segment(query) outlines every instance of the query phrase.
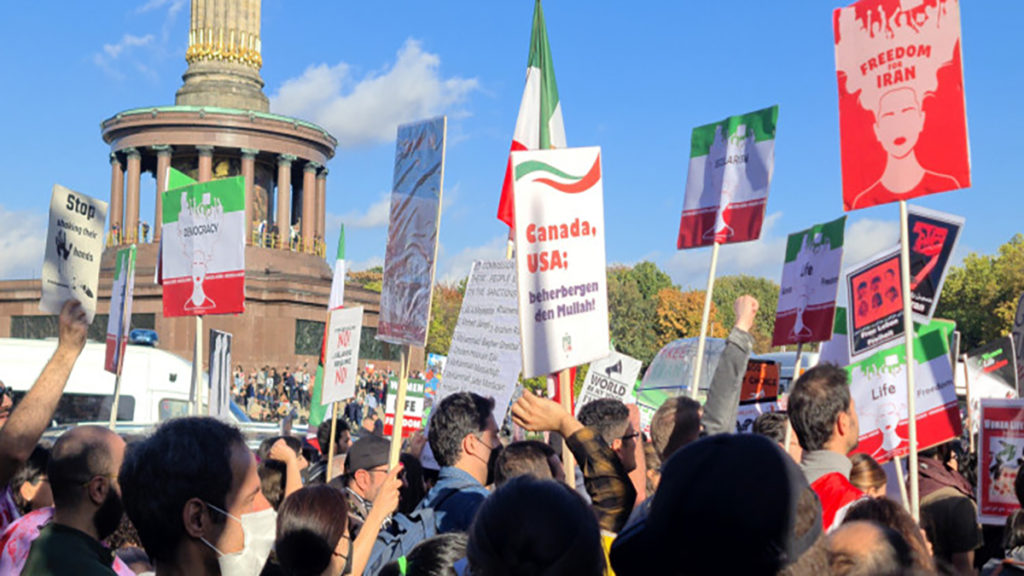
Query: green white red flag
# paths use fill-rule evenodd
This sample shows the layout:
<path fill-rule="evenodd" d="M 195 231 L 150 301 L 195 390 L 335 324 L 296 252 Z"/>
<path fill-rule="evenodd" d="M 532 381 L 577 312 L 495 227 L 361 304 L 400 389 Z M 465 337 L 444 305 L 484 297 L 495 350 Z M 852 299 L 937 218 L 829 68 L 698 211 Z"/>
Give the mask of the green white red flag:
<path fill-rule="evenodd" d="M 536 0 L 525 89 L 520 108 L 510 152 L 567 147 L 561 108 L 541 2 Z M 498 219 L 510 227 L 514 227 L 514 206 L 512 161 L 510 154 L 497 215 Z"/>
<path fill-rule="evenodd" d="M 325 330 L 320 357 L 315 377 L 310 410 L 309 423 L 310 428 L 320 425 L 326 417 L 328 407 L 321 405 L 323 388 L 325 356 L 327 344 L 327 335 L 329 326 L 325 323 Z M 339 240 L 328 308 L 328 312 L 343 307 L 345 280 L 345 234 L 344 225 L 342 225 Z"/>

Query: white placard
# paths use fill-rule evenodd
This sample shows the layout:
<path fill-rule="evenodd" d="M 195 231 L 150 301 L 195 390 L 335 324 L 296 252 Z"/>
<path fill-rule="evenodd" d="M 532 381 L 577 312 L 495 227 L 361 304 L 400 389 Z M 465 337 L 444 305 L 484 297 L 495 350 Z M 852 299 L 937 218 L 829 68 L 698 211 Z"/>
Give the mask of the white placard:
<path fill-rule="evenodd" d="M 454 393 L 466 391 L 495 399 L 494 418 L 499 425 L 503 420 L 515 390 L 522 364 L 520 348 L 519 323 L 515 261 L 511 260 L 474 261 L 444 369 L 444 376 L 438 387 L 434 406 L 445 397 Z"/>
<path fill-rule="evenodd" d="M 586 379 L 575 402 L 575 412 L 577 416 L 581 407 L 594 400 L 601 398 L 609 398 L 619 400 L 627 404 L 635 403 L 635 384 L 642 365 L 641 361 L 617 352 L 613 352 L 605 358 L 590 363 Z"/>
<path fill-rule="evenodd" d="M 515 233 L 524 378 L 546 375 L 601 359 L 608 354 L 609 336 L 602 177 L 599 147 L 515 152 L 512 156 L 515 200 Z"/>
<path fill-rule="evenodd" d="M 104 232 L 107 210 L 107 203 L 54 184 L 51 202 L 49 227 L 47 231 L 45 257 L 41 275 L 42 297 L 40 303 L 40 311 L 59 315 L 65 301 L 75 299 L 80 301 L 86 313 L 88 322 L 92 323 L 96 309 L 100 264 L 104 243 Z"/>
<path fill-rule="evenodd" d="M 233 334 L 213 329 L 209 333 L 209 415 L 227 422 L 231 417 L 230 407 L 232 378 L 232 364 L 231 355 Z"/>
<path fill-rule="evenodd" d="M 334 309 L 330 312 L 327 348 L 324 365 L 324 377 L 321 398 L 322 405 L 327 405 L 355 396 L 355 389 L 358 371 L 358 363 L 363 313 L 363 307 Z"/>

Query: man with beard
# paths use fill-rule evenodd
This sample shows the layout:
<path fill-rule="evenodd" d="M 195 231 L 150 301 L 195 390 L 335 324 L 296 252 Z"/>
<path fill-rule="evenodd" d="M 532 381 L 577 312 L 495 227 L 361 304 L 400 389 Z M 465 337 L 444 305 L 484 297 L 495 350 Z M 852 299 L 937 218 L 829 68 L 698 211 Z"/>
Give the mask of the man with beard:
<path fill-rule="evenodd" d="M 85 310 L 77 300 L 69 300 L 64 303 L 59 319 L 59 338 L 56 350 L 31 388 L 13 411 L 10 390 L 0 382 L 0 533 L 19 517 L 9 484 L 33 452 L 43 433 L 50 424 L 70 374 L 86 342 L 88 327 Z"/>
<path fill-rule="evenodd" d="M 113 576 L 114 552 L 99 543 L 114 532 L 120 524 L 124 510 L 117 478 L 124 457 L 125 443 L 119 436 L 105 428 L 94 426 L 80 426 L 67 432 L 58 439 L 53 448 L 47 471 L 54 497 L 55 507 L 53 522 L 42 529 L 37 539 L 33 542 L 23 574 L 30 575 L 98 575 Z"/>

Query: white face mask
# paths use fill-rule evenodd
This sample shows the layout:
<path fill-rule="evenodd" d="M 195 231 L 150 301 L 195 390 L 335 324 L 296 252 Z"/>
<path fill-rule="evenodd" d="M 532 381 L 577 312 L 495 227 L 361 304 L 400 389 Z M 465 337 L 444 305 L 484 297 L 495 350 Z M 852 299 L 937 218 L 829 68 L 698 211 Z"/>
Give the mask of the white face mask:
<path fill-rule="evenodd" d="M 222 576 L 250 576 L 261 572 L 272 550 L 276 534 L 276 512 L 271 508 L 258 512 L 243 515 L 239 518 L 211 504 L 207 503 L 209 507 L 240 523 L 243 530 L 244 544 L 242 550 L 229 554 L 224 554 L 204 538 L 200 539 L 218 554 L 218 561 Z"/>

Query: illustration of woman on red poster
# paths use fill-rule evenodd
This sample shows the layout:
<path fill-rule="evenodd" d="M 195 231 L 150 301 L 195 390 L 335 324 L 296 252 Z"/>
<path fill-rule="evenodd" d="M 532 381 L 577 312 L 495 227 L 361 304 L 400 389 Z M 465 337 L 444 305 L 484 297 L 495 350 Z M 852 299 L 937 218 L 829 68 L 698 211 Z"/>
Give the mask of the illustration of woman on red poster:
<path fill-rule="evenodd" d="M 863 0 L 834 12 L 835 47 L 839 92 L 844 208 L 848 211 L 971 186 L 960 48 L 959 0 Z"/>

